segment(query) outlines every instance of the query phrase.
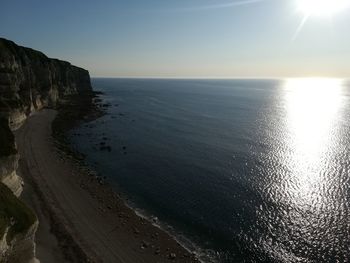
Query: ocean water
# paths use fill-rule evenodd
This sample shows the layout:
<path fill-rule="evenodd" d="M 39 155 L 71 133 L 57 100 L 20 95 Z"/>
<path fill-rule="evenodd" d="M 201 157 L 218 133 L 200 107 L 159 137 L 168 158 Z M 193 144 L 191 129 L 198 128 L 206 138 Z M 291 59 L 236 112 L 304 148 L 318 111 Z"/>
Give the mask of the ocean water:
<path fill-rule="evenodd" d="M 72 131 L 70 138 L 76 148 L 87 155 L 87 162 L 110 182 L 116 189 L 124 194 L 132 205 L 147 214 L 158 218 L 162 225 L 171 226 L 171 231 L 179 237 L 185 237 L 204 258 L 224 262 L 350 262 L 350 90 L 348 81 L 332 79 L 244 80 L 103 79 L 93 79 L 94 90 L 104 91 L 103 100 L 111 105 L 103 117 Z M 100 151 L 100 146 L 104 136 L 113 151 Z M 84 136 L 75 136 L 78 132 Z"/>

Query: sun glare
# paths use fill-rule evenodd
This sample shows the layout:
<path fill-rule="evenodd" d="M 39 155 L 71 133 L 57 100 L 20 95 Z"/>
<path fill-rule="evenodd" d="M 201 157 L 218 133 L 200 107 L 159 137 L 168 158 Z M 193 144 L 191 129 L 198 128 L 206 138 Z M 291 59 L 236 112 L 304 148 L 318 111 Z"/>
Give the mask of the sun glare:
<path fill-rule="evenodd" d="M 340 79 L 314 78 L 307 78 L 305 79 L 290 79 L 286 81 L 284 88 L 286 107 L 287 127 L 289 136 L 285 136 L 287 144 L 292 146 L 293 152 L 290 167 L 293 174 L 290 180 L 297 180 L 299 187 L 289 189 L 291 198 L 294 194 L 294 202 L 311 202 L 321 193 L 315 193 L 315 189 L 322 183 L 322 169 L 324 169 L 323 157 L 331 152 L 332 142 L 336 135 L 336 121 L 337 117 L 340 113 L 342 102 L 342 92 L 344 88 L 344 81 Z"/>
<path fill-rule="evenodd" d="M 322 147 L 325 147 L 324 139 L 329 137 L 330 128 L 332 127 L 332 121 L 337 112 L 340 107 L 341 99 L 341 92 L 343 88 L 343 80 L 339 79 L 317 78 L 307 78 L 303 79 L 290 79 L 286 81 L 285 87 L 288 118 L 291 130 L 290 130 L 293 135 L 295 145 L 299 152 L 298 156 L 303 156 L 304 160 L 318 158 L 319 152 Z"/>
<path fill-rule="evenodd" d="M 331 16 L 338 12 L 347 8 L 350 6 L 350 0 L 298 0 L 298 6 L 299 10 L 305 14 L 305 16 Z"/>

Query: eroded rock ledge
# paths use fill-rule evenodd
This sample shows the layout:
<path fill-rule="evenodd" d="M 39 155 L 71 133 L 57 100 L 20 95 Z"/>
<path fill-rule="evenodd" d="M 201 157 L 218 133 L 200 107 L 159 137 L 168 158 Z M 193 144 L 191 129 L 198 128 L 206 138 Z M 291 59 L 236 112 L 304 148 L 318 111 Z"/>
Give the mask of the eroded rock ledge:
<path fill-rule="evenodd" d="M 92 90 L 88 71 L 74 66 L 67 62 L 49 58 L 42 53 L 29 48 L 18 46 L 13 42 L 0 37 L 0 165 L 0 262 L 35 262 L 35 247 L 34 238 L 38 223 L 37 219 L 33 212 L 22 202 L 17 197 L 21 194 L 23 185 L 22 179 L 17 175 L 18 161 L 20 157 L 17 152 L 15 140 L 12 131 L 20 127 L 30 114 L 45 107 L 55 108 L 59 105 L 63 105 L 72 97 L 82 94 L 92 96 Z"/>

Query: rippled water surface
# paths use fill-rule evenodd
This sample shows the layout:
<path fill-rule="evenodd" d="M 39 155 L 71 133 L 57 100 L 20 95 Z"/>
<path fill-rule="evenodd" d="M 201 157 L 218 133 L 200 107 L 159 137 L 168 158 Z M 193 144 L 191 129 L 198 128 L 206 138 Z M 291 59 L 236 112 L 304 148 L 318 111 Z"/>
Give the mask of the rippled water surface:
<path fill-rule="evenodd" d="M 349 86 L 346 81 L 331 79 L 249 80 L 169 80 L 93 79 L 94 89 L 105 92 L 103 99 L 112 105 L 105 116 L 72 132 L 72 141 L 78 149 L 88 155 L 88 161 L 118 189 L 127 195 L 135 206 L 159 218 L 161 222 L 171 225 L 178 234 L 188 237 L 192 242 L 200 247 L 203 254 L 209 254 L 221 262 L 350 262 L 350 109 Z M 112 146 L 112 152 L 98 150 L 103 137 L 108 138 L 107 144 Z M 78 133 L 85 136 L 73 136 Z"/>

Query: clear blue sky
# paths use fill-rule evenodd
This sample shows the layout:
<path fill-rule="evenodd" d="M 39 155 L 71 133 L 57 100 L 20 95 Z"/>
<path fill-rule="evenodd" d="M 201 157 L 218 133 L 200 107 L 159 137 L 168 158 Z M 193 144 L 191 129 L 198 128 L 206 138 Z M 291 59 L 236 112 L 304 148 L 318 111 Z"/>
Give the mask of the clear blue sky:
<path fill-rule="evenodd" d="M 0 22 L 1 36 L 13 40 L 19 44 L 43 51 L 49 56 L 66 60 L 89 70 L 92 76 L 146 76 L 169 77 L 254 77 L 304 76 L 327 76 L 350 77 L 350 10 L 344 10 L 336 14 L 331 18 L 321 17 L 310 17 L 296 38 L 295 33 L 304 15 L 298 8 L 297 0 L 264 0 L 244 5 L 236 6 L 230 4 L 241 1 L 235 0 L 108 0 L 29 0 L 2 0 L 0 12 Z"/>

